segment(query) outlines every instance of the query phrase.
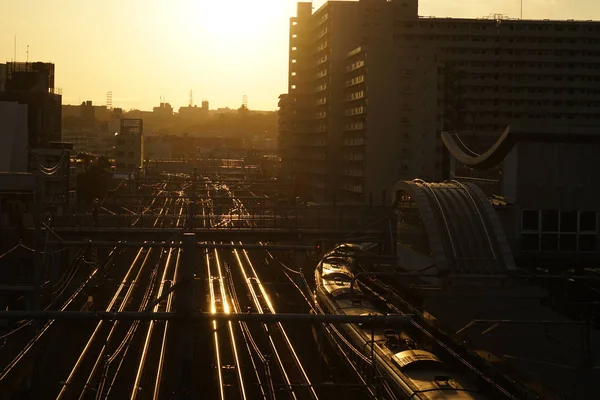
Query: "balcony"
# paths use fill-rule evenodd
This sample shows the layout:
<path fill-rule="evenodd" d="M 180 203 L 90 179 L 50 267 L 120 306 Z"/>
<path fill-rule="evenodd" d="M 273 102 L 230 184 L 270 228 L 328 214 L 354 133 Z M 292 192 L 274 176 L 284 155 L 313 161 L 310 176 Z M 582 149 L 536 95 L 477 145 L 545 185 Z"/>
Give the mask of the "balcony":
<path fill-rule="evenodd" d="M 364 75 L 360 75 L 356 77 L 351 79 L 351 80 L 346 81 L 346 87 L 351 87 L 362 83 L 365 81 L 365 77 Z"/>
<path fill-rule="evenodd" d="M 356 62 L 355 62 L 350 65 L 346 67 L 346 72 L 351 72 L 361 68 L 364 67 L 365 63 L 364 60 L 360 60 Z"/>

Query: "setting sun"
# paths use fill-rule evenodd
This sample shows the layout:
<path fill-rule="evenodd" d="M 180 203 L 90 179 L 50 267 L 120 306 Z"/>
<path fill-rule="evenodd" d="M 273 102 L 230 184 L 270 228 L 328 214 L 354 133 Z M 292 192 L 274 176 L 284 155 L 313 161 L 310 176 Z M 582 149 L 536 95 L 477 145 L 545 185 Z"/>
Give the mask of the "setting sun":
<path fill-rule="evenodd" d="M 285 6 L 285 2 L 275 0 L 263 2 L 259 4 L 245 0 L 214 1 L 210 0 L 187 0 L 187 8 L 190 12 L 184 18 L 204 34 L 217 43 L 228 43 L 235 40 L 243 40 L 263 36 L 269 33 L 269 28 L 278 23 L 277 17 L 281 16 L 282 2 Z"/>

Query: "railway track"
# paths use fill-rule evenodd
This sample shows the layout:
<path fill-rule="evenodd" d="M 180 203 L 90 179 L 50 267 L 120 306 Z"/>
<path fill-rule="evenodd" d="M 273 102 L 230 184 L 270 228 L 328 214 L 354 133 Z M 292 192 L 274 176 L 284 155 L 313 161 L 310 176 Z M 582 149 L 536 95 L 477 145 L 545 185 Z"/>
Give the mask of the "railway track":
<path fill-rule="evenodd" d="M 168 322 L 162 322 L 163 329 L 156 329 L 157 323 L 153 321 L 147 322 L 120 323 L 119 321 L 99 321 L 90 335 L 67 377 L 62 383 L 57 399 L 76 399 L 137 398 L 160 398 L 161 385 L 168 339 Z M 168 310 L 172 308 L 171 292 L 164 301 L 154 303 L 153 300 L 161 298 L 175 281 L 179 263 L 180 250 L 166 247 L 161 249 L 139 249 L 126 271 L 104 311 L 129 311 Z M 163 203 L 160 211 L 153 221 L 153 226 L 163 226 L 167 223 L 178 227 L 184 220 L 184 199 L 166 199 Z M 165 223 L 165 217 L 170 211 L 180 217 Z M 145 220 L 139 219 L 134 222 L 144 224 Z"/>
<path fill-rule="evenodd" d="M 263 395 L 275 398 L 289 398 L 293 399 L 318 398 L 317 394 L 296 349 L 282 323 L 260 324 L 257 326 L 244 326 L 245 339 L 251 343 L 250 350 L 254 354 L 253 363 L 262 363 L 263 377 L 261 387 L 266 389 Z M 273 314 L 277 312 L 269 293 L 259 276 L 247 251 L 235 249 L 230 258 L 231 291 L 238 300 L 237 308 L 241 310 L 248 309 L 260 314 Z M 216 222 L 223 224 L 248 223 L 243 212 L 244 207 L 239 200 L 232 198 L 233 207 L 230 213 L 233 217 L 228 220 Z M 245 299 L 242 305 L 239 299 Z M 230 196 L 230 191 L 223 187 Z"/>

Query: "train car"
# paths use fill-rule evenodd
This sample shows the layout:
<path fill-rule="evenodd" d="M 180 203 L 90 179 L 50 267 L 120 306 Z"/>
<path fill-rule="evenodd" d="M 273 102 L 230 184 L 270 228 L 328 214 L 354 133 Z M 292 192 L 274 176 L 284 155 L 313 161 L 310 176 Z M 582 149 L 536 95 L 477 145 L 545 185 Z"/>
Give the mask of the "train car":
<path fill-rule="evenodd" d="M 342 324 L 334 330 L 335 334 L 329 339 L 337 341 L 336 346 L 344 345 L 347 350 L 346 354 L 354 354 L 354 357 L 347 357 L 348 361 L 354 363 L 353 368 L 366 376 L 374 370 L 382 377 L 382 389 L 376 396 L 394 399 L 429 399 L 484 400 L 489 399 L 449 364 L 444 362 L 436 355 L 420 346 L 410 327 L 398 327 L 394 329 L 360 324 Z M 315 275 L 316 288 L 315 295 L 315 304 L 318 311 L 324 313 L 348 315 L 382 315 L 391 313 L 386 305 L 363 291 L 355 278 L 358 266 L 353 254 L 362 249 L 358 245 L 339 245 L 324 256 L 316 268 Z"/>

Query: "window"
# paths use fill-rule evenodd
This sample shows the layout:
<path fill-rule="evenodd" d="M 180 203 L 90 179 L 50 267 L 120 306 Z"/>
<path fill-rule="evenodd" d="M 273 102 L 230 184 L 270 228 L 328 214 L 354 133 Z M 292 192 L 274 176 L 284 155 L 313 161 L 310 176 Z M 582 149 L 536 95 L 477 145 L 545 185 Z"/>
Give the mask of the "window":
<path fill-rule="evenodd" d="M 522 210 L 522 230 L 527 231 L 539 231 L 539 215 L 537 210 Z"/>
<path fill-rule="evenodd" d="M 597 223 L 597 213 L 594 211 L 581 211 L 579 215 L 580 231 L 589 232 L 596 232 L 597 228 L 596 229 Z"/>
<path fill-rule="evenodd" d="M 554 210 L 542 210 L 542 231 L 547 232 L 558 232 L 558 211 Z"/>
<path fill-rule="evenodd" d="M 577 211 L 561 211 L 560 218 L 560 232 L 573 233 L 577 233 Z"/>
<path fill-rule="evenodd" d="M 521 217 L 521 251 L 564 252 L 597 252 L 597 211 L 555 210 L 523 210 Z"/>

